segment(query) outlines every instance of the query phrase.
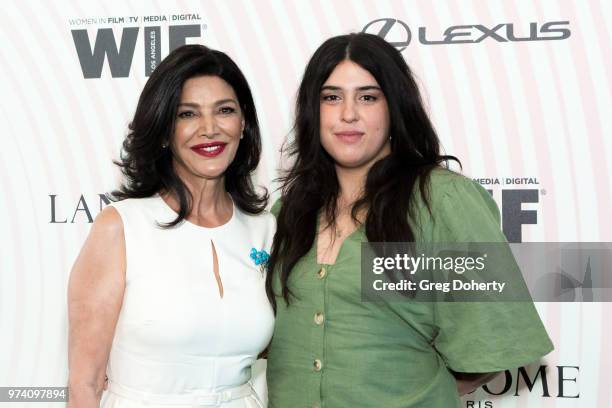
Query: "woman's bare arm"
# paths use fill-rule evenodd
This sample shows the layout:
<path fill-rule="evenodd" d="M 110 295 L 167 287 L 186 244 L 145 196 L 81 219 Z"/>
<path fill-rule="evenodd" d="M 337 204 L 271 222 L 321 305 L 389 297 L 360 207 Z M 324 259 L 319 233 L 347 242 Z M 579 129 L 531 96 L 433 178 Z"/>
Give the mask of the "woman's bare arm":
<path fill-rule="evenodd" d="M 469 393 L 473 391 L 479 387 L 491 381 L 495 377 L 499 374 L 499 372 L 483 373 L 463 373 L 453 372 L 456 382 L 459 395 L 462 396 Z"/>
<path fill-rule="evenodd" d="M 120 216 L 114 208 L 108 206 L 97 217 L 93 224 L 88 237 L 71 271 L 68 292 L 69 336 L 69 407 L 80 408 L 98 407 L 104 386 L 107 362 L 124 294 L 126 261 L 123 226 Z"/>

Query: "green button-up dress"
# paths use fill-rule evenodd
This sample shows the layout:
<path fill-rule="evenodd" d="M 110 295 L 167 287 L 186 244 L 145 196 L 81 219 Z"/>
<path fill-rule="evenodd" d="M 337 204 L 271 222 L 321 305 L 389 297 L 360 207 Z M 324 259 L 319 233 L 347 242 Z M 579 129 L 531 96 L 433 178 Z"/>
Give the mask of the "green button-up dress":
<path fill-rule="evenodd" d="M 452 371 L 471 373 L 495 372 L 534 362 L 554 348 L 532 303 L 526 302 L 499 303 L 365 302 L 361 300 L 360 250 L 362 241 L 368 241 L 362 227 L 345 239 L 334 265 L 321 265 L 316 262 L 316 243 L 298 263 L 290 275 L 289 287 L 296 296 L 288 307 L 279 295 L 275 331 L 269 350 L 267 376 L 270 408 L 326 407 L 330 408 L 379 407 L 383 408 L 416 407 L 447 408 L 461 406 Z M 505 238 L 499 227 L 499 211 L 489 194 L 479 185 L 464 177 L 445 170 L 435 170 L 430 177 L 430 201 L 433 219 L 422 202 L 417 202 L 417 222 L 411 222 L 417 242 L 504 242 Z M 275 292 L 280 294 L 280 284 L 275 279 Z M 278 201 L 272 211 L 280 209 Z"/>

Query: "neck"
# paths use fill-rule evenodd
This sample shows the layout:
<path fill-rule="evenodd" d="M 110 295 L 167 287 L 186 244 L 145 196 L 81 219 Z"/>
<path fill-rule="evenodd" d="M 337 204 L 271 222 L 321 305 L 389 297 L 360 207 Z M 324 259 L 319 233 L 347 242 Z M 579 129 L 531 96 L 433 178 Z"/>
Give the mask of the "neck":
<path fill-rule="evenodd" d="M 190 216 L 197 219 L 201 217 L 212 216 L 214 219 L 215 214 L 225 213 L 228 208 L 231 210 L 232 202 L 229 194 L 225 191 L 224 182 L 224 178 L 218 179 L 204 179 L 200 180 L 196 183 L 185 182 L 186 185 L 193 198 Z"/>
<path fill-rule="evenodd" d="M 337 205 L 342 206 L 352 204 L 362 196 L 364 192 L 366 179 L 369 168 L 347 168 L 339 166 L 336 166 L 336 174 L 339 186 L 339 195 Z"/>
<path fill-rule="evenodd" d="M 377 155 L 377 156 L 364 165 L 352 168 L 348 167 L 343 167 L 338 164 L 335 165 L 336 174 L 340 189 L 337 204 L 338 207 L 342 207 L 353 204 L 357 200 L 362 197 L 365 192 L 365 185 L 368 173 L 371 168 L 378 160 L 382 159 L 391 153 L 391 149 L 389 141 L 386 141 L 383 147 Z"/>
<path fill-rule="evenodd" d="M 186 217 L 190 222 L 207 227 L 212 227 L 224 224 L 231 218 L 233 210 L 232 199 L 225 189 L 224 180 L 224 176 L 213 179 L 208 179 L 191 175 L 180 169 L 175 167 L 175 171 L 191 195 L 192 199 L 190 211 Z M 168 202 L 173 209 L 178 210 L 179 206 L 178 198 L 169 192 L 161 194 Z"/>

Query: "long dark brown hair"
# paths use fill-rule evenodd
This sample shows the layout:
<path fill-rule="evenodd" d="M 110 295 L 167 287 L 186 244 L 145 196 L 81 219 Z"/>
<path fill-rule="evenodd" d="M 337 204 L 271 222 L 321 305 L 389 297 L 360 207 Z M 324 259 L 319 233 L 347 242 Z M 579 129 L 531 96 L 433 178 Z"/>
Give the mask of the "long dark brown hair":
<path fill-rule="evenodd" d="M 120 160 L 115 162 L 121 169 L 126 181 L 112 195 L 112 199 L 120 199 L 149 197 L 163 190 L 174 193 L 178 199 L 180 207 L 177 218 L 164 226 L 171 227 L 181 223 L 190 211 L 192 198 L 186 186 L 174 170 L 172 163 L 173 159 L 171 149 L 164 147 L 169 145 L 174 131 L 178 107 L 183 84 L 190 78 L 205 75 L 218 76 L 232 87 L 238 99 L 245 121 L 244 136 L 240 143 L 234 159 L 225 173 L 225 189 L 231 196 L 235 204 L 243 211 L 254 214 L 260 213 L 267 204 L 267 192 L 259 196 L 252 183 L 251 175 L 258 165 L 261 152 L 261 138 L 255 106 L 247 80 L 232 59 L 224 53 L 201 45 L 185 45 L 174 50 L 157 66 L 145 85 L 139 99 L 133 119 L 129 126 L 129 133 L 124 141 Z"/>
<path fill-rule="evenodd" d="M 268 297 L 276 311 L 276 296 L 272 288 L 275 275 L 279 275 L 283 299 L 289 305 L 291 292 L 287 280 L 295 265 L 310 249 L 315 241 L 317 217 L 323 210 L 331 226 L 335 224 L 339 187 L 333 158 L 325 151 L 320 142 L 320 92 L 322 86 L 337 65 L 344 60 L 350 60 L 369 72 L 378 82 L 387 101 L 390 119 L 391 153 L 374 164 L 368 172 L 363 196 L 353 204 L 351 214 L 356 223 L 359 210 L 367 210 L 364 229 L 370 242 L 413 242 L 415 237 L 408 220 L 415 220 L 414 199 L 419 192 L 429 209 L 427 186 L 430 172 L 449 160 L 458 160 L 453 156 L 441 155 L 439 139 L 424 108 L 418 87 L 409 67 L 397 50 L 379 36 L 363 33 L 331 37 L 317 49 L 307 65 L 297 96 L 294 130 L 295 138 L 289 147 L 289 154 L 295 159 L 292 167 L 281 178 L 281 207 L 277 219 L 277 231 L 273 242 L 266 284 Z"/>

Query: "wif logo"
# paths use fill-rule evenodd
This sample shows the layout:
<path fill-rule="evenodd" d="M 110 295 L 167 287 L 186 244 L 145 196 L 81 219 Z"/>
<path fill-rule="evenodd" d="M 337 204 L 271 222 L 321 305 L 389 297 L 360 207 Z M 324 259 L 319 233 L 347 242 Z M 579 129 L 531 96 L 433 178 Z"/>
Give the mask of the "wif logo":
<path fill-rule="evenodd" d="M 491 27 L 480 24 L 466 25 L 456 25 L 447 27 L 443 32 L 433 36 L 428 28 L 423 26 L 418 27 L 418 42 L 424 45 L 439 45 L 470 44 L 479 43 L 485 40 L 501 42 L 523 42 L 536 41 L 563 40 L 570 37 L 569 21 L 552 21 L 541 24 L 534 22 L 529 23 L 528 28 L 517 26 L 513 23 L 501 23 Z M 412 37 L 411 31 L 407 24 L 398 19 L 390 18 L 382 18 L 372 21 L 365 25 L 362 31 L 380 36 L 394 46 L 401 52 L 409 45 Z"/>
<path fill-rule="evenodd" d="M 75 29 L 71 30 L 72 37 L 84 78 L 101 78 L 104 63 L 106 59 L 112 78 L 124 78 L 129 76 L 133 60 L 138 37 L 141 36 L 144 46 L 144 76 L 149 76 L 161 60 L 162 26 L 148 26 L 144 27 L 126 27 L 122 28 L 119 42 L 112 28 L 100 28 L 95 31 L 95 38 L 90 37 L 87 29 Z M 166 35 L 170 52 L 180 46 L 186 44 L 186 39 L 201 37 L 201 26 L 197 24 L 190 24 L 186 25 L 168 25 Z"/>

